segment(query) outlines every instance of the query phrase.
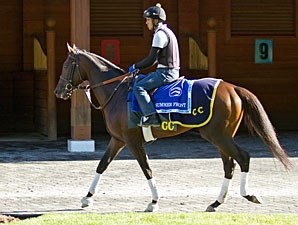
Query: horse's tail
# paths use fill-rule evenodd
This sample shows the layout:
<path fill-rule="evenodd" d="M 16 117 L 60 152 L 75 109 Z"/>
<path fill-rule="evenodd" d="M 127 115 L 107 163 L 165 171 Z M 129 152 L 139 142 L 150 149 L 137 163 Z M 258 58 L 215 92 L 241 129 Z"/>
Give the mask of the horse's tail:
<path fill-rule="evenodd" d="M 244 110 L 244 120 L 247 127 L 250 133 L 256 133 L 262 140 L 266 144 L 273 155 L 275 157 L 283 164 L 286 169 L 291 169 L 292 165 L 291 161 L 290 161 L 286 152 L 281 146 L 279 142 L 274 128 L 269 119 L 267 114 L 264 109 L 262 105 L 256 96 L 245 88 L 235 87 L 235 90 L 241 99 L 242 101 L 242 106 Z"/>

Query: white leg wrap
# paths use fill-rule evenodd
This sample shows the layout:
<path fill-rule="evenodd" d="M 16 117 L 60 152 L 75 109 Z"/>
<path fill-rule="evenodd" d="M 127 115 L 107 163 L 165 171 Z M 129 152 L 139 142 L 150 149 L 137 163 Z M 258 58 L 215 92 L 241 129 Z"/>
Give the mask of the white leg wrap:
<path fill-rule="evenodd" d="M 248 195 L 248 181 L 249 173 L 247 172 L 241 172 L 241 179 L 240 188 L 240 192 L 241 196 L 245 196 Z"/>
<path fill-rule="evenodd" d="M 142 127 L 143 135 L 146 142 L 154 141 L 157 139 L 155 138 L 154 138 L 152 133 L 151 126 L 147 127 Z"/>
<path fill-rule="evenodd" d="M 219 196 L 217 197 L 217 201 L 220 203 L 224 203 L 225 200 L 228 193 L 228 190 L 230 185 L 231 179 L 224 178 L 221 189 Z"/>
<path fill-rule="evenodd" d="M 96 173 L 92 182 L 90 186 L 89 191 L 91 194 L 95 194 L 96 193 L 98 189 L 98 185 L 101 179 L 102 175 L 103 174 Z"/>
<path fill-rule="evenodd" d="M 153 178 L 149 180 L 148 179 L 148 183 L 151 190 L 152 195 L 152 199 L 155 201 L 158 201 L 159 199 L 159 197 L 157 187 L 156 182 L 154 178 Z"/>

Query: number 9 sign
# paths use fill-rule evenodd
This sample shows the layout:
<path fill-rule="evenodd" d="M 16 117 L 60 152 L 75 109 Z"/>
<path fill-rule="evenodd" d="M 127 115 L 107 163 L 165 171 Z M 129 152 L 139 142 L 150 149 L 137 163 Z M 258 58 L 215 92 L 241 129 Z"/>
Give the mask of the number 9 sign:
<path fill-rule="evenodd" d="M 272 63 L 273 54 L 272 51 L 272 40 L 266 39 L 256 39 L 255 42 L 255 64 L 268 64 Z"/>

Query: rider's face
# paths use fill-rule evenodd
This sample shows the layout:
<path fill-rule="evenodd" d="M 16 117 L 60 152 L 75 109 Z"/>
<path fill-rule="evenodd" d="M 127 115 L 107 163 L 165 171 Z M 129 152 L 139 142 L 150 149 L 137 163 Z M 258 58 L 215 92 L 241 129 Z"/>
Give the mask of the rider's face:
<path fill-rule="evenodd" d="M 152 31 L 153 29 L 153 19 L 151 18 L 146 18 L 146 23 L 148 30 Z"/>

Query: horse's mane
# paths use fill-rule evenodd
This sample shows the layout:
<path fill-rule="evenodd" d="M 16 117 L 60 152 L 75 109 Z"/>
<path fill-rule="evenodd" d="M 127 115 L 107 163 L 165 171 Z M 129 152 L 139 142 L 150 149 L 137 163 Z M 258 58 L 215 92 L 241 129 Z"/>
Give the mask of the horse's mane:
<path fill-rule="evenodd" d="M 94 53 L 89 52 L 86 50 L 84 50 L 76 49 L 77 52 L 79 52 L 83 53 L 89 57 L 94 63 L 98 65 L 97 60 L 99 61 L 104 64 L 101 64 L 98 66 L 102 68 L 104 66 L 110 67 L 121 72 L 121 73 L 125 73 L 125 71 L 121 68 L 111 62 L 103 57 L 98 55 Z M 104 68 L 102 69 L 103 71 L 107 69 L 108 68 L 104 69 Z M 96 61 L 95 59 L 96 59 L 97 59 Z"/>

